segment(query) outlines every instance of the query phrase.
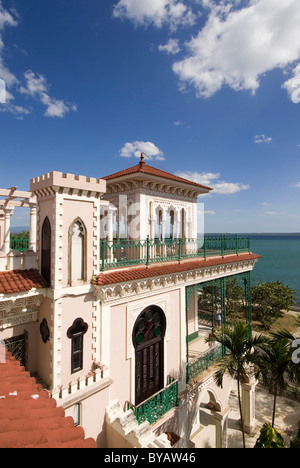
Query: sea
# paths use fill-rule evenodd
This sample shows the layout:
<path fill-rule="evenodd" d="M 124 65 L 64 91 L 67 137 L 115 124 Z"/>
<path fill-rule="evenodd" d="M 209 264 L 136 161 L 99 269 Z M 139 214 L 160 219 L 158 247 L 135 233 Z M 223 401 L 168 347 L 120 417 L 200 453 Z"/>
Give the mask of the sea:
<path fill-rule="evenodd" d="M 271 281 L 280 281 L 285 285 L 296 291 L 296 304 L 300 306 L 300 232 L 298 233 L 277 234 L 259 233 L 239 233 L 238 236 L 250 238 L 250 244 L 251 252 L 261 255 L 262 257 L 256 264 L 251 274 L 252 284 L 253 285 L 259 282 L 263 283 Z M 29 230 L 28 226 L 23 226 L 12 229 L 13 234 L 24 230 Z M 206 234 L 207 236 L 214 235 L 220 236 L 215 233 L 213 234 Z"/>
<path fill-rule="evenodd" d="M 251 275 L 252 286 L 258 282 L 280 281 L 285 285 L 296 291 L 296 304 L 300 306 L 300 233 L 295 234 L 238 234 L 242 237 L 250 237 L 251 252 L 261 255 L 262 257 L 256 264 Z"/>

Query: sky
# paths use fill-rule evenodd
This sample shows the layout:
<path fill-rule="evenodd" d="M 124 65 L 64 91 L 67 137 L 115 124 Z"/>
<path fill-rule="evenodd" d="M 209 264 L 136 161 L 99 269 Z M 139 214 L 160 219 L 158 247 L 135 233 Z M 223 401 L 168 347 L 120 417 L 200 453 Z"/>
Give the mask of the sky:
<path fill-rule="evenodd" d="M 0 0 L 0 188 L 16 186 L 21 190 L 29 190 L 30 179 L 53 170 L 98 178 L 137 164 L 141 151 L 148 156 L 147 164 L 212 187 L 212 193 L 198 198 L 205 208 L 205 233 L 300 232 L 300 0 L 54 0 Z M 25 210 L 16 210 L 11 225 L 23 225 L 28 214 Z"/>

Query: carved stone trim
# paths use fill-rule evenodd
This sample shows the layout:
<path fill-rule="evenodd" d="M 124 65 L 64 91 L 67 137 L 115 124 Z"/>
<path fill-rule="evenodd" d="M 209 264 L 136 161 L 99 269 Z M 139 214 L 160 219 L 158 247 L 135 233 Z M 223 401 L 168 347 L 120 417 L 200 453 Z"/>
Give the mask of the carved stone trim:
<path fill-rule="evenodd" d="M 200 269 L 186 271 L 146 278 L 130 281 L 102 286 L 94 286 L 95 290 L 95 295 L 101 303 L 110 303 L 111 305 L 124 302 L 131 298 L 149 293 L 158 293 L 162 291 L 168 290 L 185 285 L 187 286 L 220 278 L 252 270 L 257 260 L 253 259 L 243 261 L 198 268 Z"/>
<path fill-rule="evenodd" d="M 24 324 L 26 323 L 35 322 L 38 320 L 38 311 L 36 310 L 37 311 L 32 311 L 25 313 L 21 315 L 13 315 L 2 318 L 0 318 L 0 330 L 2 330 Z"/>

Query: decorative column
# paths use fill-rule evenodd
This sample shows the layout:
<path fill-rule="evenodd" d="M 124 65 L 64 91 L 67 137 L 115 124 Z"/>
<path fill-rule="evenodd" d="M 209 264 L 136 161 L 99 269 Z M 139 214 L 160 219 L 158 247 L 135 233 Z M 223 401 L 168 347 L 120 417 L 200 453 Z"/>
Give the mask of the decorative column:
<path fill-rule="evenodd" d="M 14 209 L 12 208 L 4 208 L 4 215 L 5 219 L 4 230 L 4 240 L 3 247 L 4 253 L 7 255 L 9 253 L 10 249 L 10 219 L 13 213 Z"/>
<path fill-rule="evenodd" d="M 113 210 L 110 208 L 109 208 L 107 216 L 108 224 L 108 258 L 109 262 L 112 262 L 113 260 Z"/>
<path fill-rule="evenodd" d="M 228 424 L 228 417 L 231 411 L 231 408 L 227 408 L 221 412 L 213 411 L 212 412 L 213 415 L 215 419 L 216 431 L 216 448 L 227 448 L 228 444 L 228 436 L 227 432 Z"/>
<path fill-rule="evenodd" d="M 167 252 L 166 250 L 165 237 L 165 233 L 166 217 L 166 213 L 164 209 L 162 212 L 162 240 L 161 238 L 162 244 L 161 255 L 162 257 L 166 257 Z"/>
<path fill-rule="evenodd" d="M 176 236 L 178 240 L 180 237 L 180 222 L 181 218 L 180 217 L 180 211 L 178 211 L 180 210 L 176 211 Z"/>
<path fill-rule="evenodd" d="M 255 413 L 255 389 L 258 382 L 257 380 L 253 380 L 248 383 L 244 383 L 241 385 L 242 389 L 242 412 L 243 416 L 244 428 L 245 432 L 250 434 L 253 433 L 256 426 Z"/>
<path fill-rule="evenodd" d="M 29 250 L 31 250 L 36 251 L 37 235 L 37 208 L 36 204 L 31 204 L 30 207 L 30 222 L 29 241 Z"/>

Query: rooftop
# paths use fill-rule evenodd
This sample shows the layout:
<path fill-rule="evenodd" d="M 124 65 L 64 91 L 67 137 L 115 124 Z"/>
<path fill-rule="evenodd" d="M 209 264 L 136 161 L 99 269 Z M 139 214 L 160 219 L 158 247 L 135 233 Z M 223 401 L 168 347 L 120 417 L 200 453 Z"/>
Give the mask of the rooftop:
<path fill-rule="evenodd" d="M 47 283 L 40 274 L 38 270 L 30 269 L 32 270 L 18 270 L 4 271 L 0 272 L 0 294 L 10 294 L 24 292 L 29 291 L 33 289 L 41 289 L 46 287 Z"/>
<path fill-rule="evenodd" d="M 49 398 L 49 393 L 42 388 L 7 350 L 2 346 L 0 350 L 0 371 L 0 448 L 96 448 L 96 443 L 94 439 L 85 437 L 84 429 L 80 426 L 74 427 L 74 418 L 65 416 L 65 410 L 61 407 L 57 407 L 56 400 Z"/>
<path fill-rule="evenodd" d="M 143 153 L 142 153 L 139 164 L 107 176 L 101 178 L 107 181 L 111 181 L 115 179 L 123 178 L 126 176 L 130 176 L 136 174 L 144 174 L 170 180 L 176 182 L 181 183 L 203 189 L 203 190 L 208 191 L 212 190 L 212 188 L 197 183 L 180 177 L 168 172 L 159 169 L 151 166 L 145 163 Z"/>
<path fill-rule="evenodd" d="M 93 282 L 96 286 L 101 286 L 129 281 L 133 281 L 138 279 L 142 279 L 169 274 L 178 273 L 186 271 L 190 271 L 211 266 L 237 262 L 248 260 L 252 260 L 261 258 L 260 256 L 252 253 L 242 253 L 244 254 L 230 255 L 223 257 L 213 257 L 205 259 L 199 259 L 199 258 L 188 260 L 183 260 L 180 264 L 177 262 L 164 263 L 159 265 L 155 264 L 148 266 L 144 265 L 137 267 L 131 267 L 124 269 L 118 269 L 114 271 L 107 271 L 99 274 Z"/>

